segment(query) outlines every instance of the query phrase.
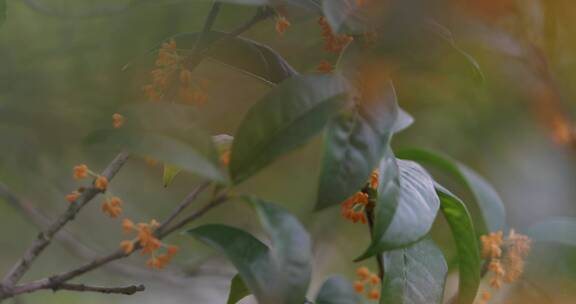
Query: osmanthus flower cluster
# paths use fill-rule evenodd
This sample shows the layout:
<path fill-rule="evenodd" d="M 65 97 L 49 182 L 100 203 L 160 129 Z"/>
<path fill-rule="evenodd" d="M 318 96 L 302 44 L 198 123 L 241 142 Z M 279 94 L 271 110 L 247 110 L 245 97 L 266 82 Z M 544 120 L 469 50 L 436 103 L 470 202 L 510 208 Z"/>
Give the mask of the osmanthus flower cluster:
<path fill-rule="evenodd" d="M 143 86 L 143 90 L 148 99 L 153 102 L 166 101 L 178 101 L 183 103 L 200 105 L 205 103 L 208 97 L 206 91 L 207 82 L 202 79 L 196 79 L 192 74 L 183 64 L 185 56 L 179 53 L 175 39 L 163 43 L 158 53 L 155 63 L 157 69 L 151 70 L 152 82 Z"/>
<path fill-rule="evenodd" d="M 353 37 L 345 34 L 338 35 L 334 33 L 330 25 L 324 16 L 320 16 L 318 20 L 321 30 L 321 35 L 323 40 L 324 46 L 323 45 L 324 51 L 338 55 L 344 48 L 347 44 L 353 40 Z M 330 61 L 324 59 L 318 64 L 317 71 L 323 73 L 331 73 L 334 68 Z"/>
<path fill-rule="evenodd" d="M 379 176 L 377 171 L 373 171 L 371 175 L 370 179 L 366 186 L 363 190 L 356 193 L 342 203 L 341 208 L 341 212 L 343 217 L 355 223 L 359 222 L 363 224 L 367 224 L 366 210 L 369 206 L 370 202 L 374 200 L 379 180 Z"/>
<path fill-rule="evenodd" d="M 141 249 L 141 254 L 145 255 L 149 253 L 150 257 L 146 263 L 147 266 L 157 269 L 162 269 L 169 263 L 178 250 L 178 247 L 163 243 L 154 235 L 154 231 L 159 227 L 159 223 L 154 219 L 147 223 L 139 223 L 135 224 L 131 219 L 124 219 L 122 223 L 123 231 L 127 234 L 136 233 L 136 237 L 134 239 L 122 241 L 119 245 L 125 253 L 129 254 L 133 252 L 137 244 Z"/>
<path fill-rule="evenodd" d="M 373 300 L 378 300 L 380 297 L 380 285 L 381 281 L 380 277 L 376 274 L 371 272 L 367 267 L 361 267 L 356 270 L 356 273 L 358 280 L 354 282 L 354 290 L 359 294 L 364 294 L 368 299 Z"/>
<path fill-rule="evenodd" d="M 528 254 L 531 247 L 531 241 L 527 236 L 517 233 L 512 228 L 506 238 L 504 238 L 502 231 L 494 232 L 487 235 L 481 236 L 482 248 L 482 256 L 488 264 L 488 270 L 491 275 L 489 282 L 490 287 L 494 289 L 500 289 L 504 283 L 512 283 L 518 280 L 523 272 L 525 263 L 525 259 Z M 481 303 L 486 303 L 492 298 L 492 294 L 487 290 L 482 292 Z"/>

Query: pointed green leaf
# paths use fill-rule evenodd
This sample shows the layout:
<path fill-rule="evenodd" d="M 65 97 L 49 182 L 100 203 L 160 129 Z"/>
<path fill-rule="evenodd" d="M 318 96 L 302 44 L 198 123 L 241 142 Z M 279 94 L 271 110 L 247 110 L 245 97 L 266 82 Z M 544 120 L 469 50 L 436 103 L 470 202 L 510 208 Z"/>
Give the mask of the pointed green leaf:
<path fill-rule="evenodd" d="M 535 241 L 540 242 L 552 242 L 570 246 L 576 246 L 576 218 L 572 217 L 554 217 L 535 224 L 527 230 L 527 235 Z"/>
<path fill-rule="evenodd" d="M 360 299 L 358 295 L 355 291 L 352 285 L 348 280 L 343 277 L 339 276 L 333 276 L 325 281 L 320 289 L 316 298 L 315 304 L 359 304 L 361 303 Z"/>
<path fill-rule="evenodd" d="M 311 262 L 312 258 L 311 241 L 307 232 L 298 220 L 284 209 L 270 203 L 265 202 L 251 196 L 248 201 L 252 203 L 260 219 L 261 224 L 271 240 L 272 244 L 271 250 L 275 260 L 279 265 L 280 272 L 275 279 L 275 283 L 269 282 L 270 285 L 280 284 L 283 292 L 282 298 L 285 303 L 302 303 L 305 297 L 311 277 Z"/>
<path fill-rule="evenodd" d="M 381 298 L 379 303 L 384 304 L 394 303 L 395 304 L 409 304 L 418 303 L 437 304 L 442 303 L 445 282 L 448 269 L 447 265 L 442 253 L 436 246 L 432 240 L 425 239 L 408 247 L 384 253 L 383 258 L 386 271 L 386 275 L 382 284 Z"/>
<path fill-rule="evenodd" d="M 175 166 L 165 163 L 163 167 L 163 185 L 164 187 L 168 187 L 176 176 L 181 170 L 179 167 Z"/>
<path fill-rule="evenodd" d="M 247 232 L 239 229 L 223 225 L 213 224 L 198 227 L 188 231 L 189 234 L 214 248 L 226 256 L 229 261 L 235 266 L 246 285 L 256 297 L 260 303 L 273 303 L 268 301 L 272 299 L 276 296 L 271 294 L 272 290 L 268 288 L 269 282 L 274 282 L 275 278 L 275 265 L 271 254 L 267 246 Z"/>
<path fill-rule="evenodd" d="M 464 184 L 473 194 L 482 214 L 484 226 L 480 231 L 483 235 L 490 231 L 496 231 L 505 229 L 506 214 L 502 200 L 492 186 L 483 178 L 469 168 L 458 162 L 444 155 L 430 151 L 421 149 L 407 149 L 397 153 L 398 158 L 409 159 L 438 168 L 454 176 Z"/>
<path fill-rule="evenodd" d="M 264 228 L 271 240 L 271 249 L 251 235 L 239 229 L 223 225 L 206 225 L 187 231 L 193 236 L 213 247 L 225 255 L 236 267 L 244 283 L 260 303 L 297 304 L 303 304 L 310 279 L 312 254 L 309 235 L 296 218 L 280 207 L 252 198 L 247 199 L 257 212 Z"/>
<path fill-rule="evenodd" d="M 316 209 L 320 209 L 340 203 L 359 190 L 367 181 L 371 173 L 377 166 L 390 140 L 394 129 L 400 129 L 408 123 L 408 118 L 403 116 L 404 121 L 396 126 L 396 119 L 398 115 L 398 108 L 393 84 L 388 82 L 386 87 L 382 88 L 380 95 L 373 100 L 362 102 L 349 111 L 342 113 L 329 124 L 325 142 L 324 154 L 321 169 Z"/>
<path fill-rule="evenodd" d="M 459 268 L 459 277 L 458 304 L 469 304 L 474 302 L 480 284 L 481 276 L 480 278 L 481 261 L 477 236 L 469 213 L 464 203 L 457 197 L 437 184 L 436 189 L 441 201 L 441 210 L 449 225 L 455 242 L 457 251 Z"/>
<path fill-rule="evenodd" d="M 230 292 L 228 297 L 227 304 L 235 304 L 247 296 L 251 294 L 250 290 L 247 288 L 239 274 L 236 274 L 231 281 L 231 283 Z"/>
<path fill-rule="evenodd" d="M 233 181 L 237 183 L 251 176 L 277 158 L 307 142 L 323 128 L 328 121 L 340 110 L 347 100 L 347 88 L 342 78 L 334 75 L 307 75 L 294 77 L 283 82 L 273 89 L 262 99 L 250 109 L 238 130 L 233 144 L 230 167 L 230 171 Z"/>
<path fill-rule="evenodd" d="M 362 260 L 385 251 L 402 247 L 419 240 L 428 233 L 436 217 L 439 208 L 440 202 L 434 188 L 434 182 L 428 173 L 415 162 L 400 160 L 396 160 L 390 152 L 382 161 L 379 169 L 380 177 L 378 192 L 378 196 L 374 213 L 375 220 L 371 246 L 357 260 Z"/>

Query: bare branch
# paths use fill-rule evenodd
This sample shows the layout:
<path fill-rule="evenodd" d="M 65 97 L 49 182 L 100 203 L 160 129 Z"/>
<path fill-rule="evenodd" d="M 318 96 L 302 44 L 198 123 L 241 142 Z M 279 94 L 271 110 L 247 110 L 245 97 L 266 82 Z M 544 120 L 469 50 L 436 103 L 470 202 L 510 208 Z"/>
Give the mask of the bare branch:
<path fill-rule="evenodd" d="M 68 209 L 47 228 L 40 233 L 20 259 L 5 276 L 2 282 L 3 287 L 9 287 L 18 282 L 29 269 L 32 263 L 44 250 L 51 242 L 52 238 L 70 221 L 73 220 L 80 210 L 94 198 L 98 194 L 102 191 L 94 187 L 90 187 L 85 190 L 77 201 L 69 205 Z M 127 161 L 129 156 L 127 152 L 120 152 L 102 173 L 110 181 Z"/>
<path fill-rule="evenodd" d="M 191 191 L 183 200 L 172 212 L 160 225 L 158 229 L 157 228 L 157 233 L 161 234 L 163 230 L 175 220 L 188 206 L 195 201 L 199 194 L 205 190 L 210 184 L 210 182 L 204 182 Z"/>
<path fill-rule="evenodd" d="M 138 292 L 145 291 L 145 285 L 134 285 L 123 287 L 104 287 L 90 286 L 83 284 L 78 284 L 64 283 L 53 287 L 46 287 L 40 289 L 49 289 L 54 291 L 65 290 L 81 292 L 93 292 L 109 294 L 113 294 L 132 295 Z M 24 287 L 19 289 L 17 288 L 14 290 L 20 294 L 32 292 L 39 289 L 32 289 Z"/>

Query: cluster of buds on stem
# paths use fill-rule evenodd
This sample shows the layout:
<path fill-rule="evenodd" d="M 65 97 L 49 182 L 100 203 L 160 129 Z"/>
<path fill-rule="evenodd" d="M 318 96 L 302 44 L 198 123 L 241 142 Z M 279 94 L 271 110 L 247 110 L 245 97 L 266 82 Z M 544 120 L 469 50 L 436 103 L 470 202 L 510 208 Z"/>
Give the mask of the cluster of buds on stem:
<path fill-rule="evenodd" d="M 358 280 L 354 284 L 354 288 L 357 293 L 361 294 L 365 294 L 368 299 L 376 301 L 380 298 L 380 285 L 381 281 L 380 277 L 376 274 L 371 272 L 367 267 L 361 267 L 357 269 L 356 273 Z"/>
<path fill-rule="evenodd" d="M 129 219 L 124 219 L 122 223 L 122 228 L 126 234 L 136 233 L 136 237 L 134 239 L 122 241 L 119 245 L 125 253 L 129 254 L 134 251 L 136 244 L 141 248 L 142 255 L 150 254 L 150 258 L 147 260 L 146 265 L 152 268 L 161 269 L 165 267 L 171 260 L 178 250 L 178 247 L 162 243 L 154 234 L 155 230 L 159 227 L 159 224 L 156 220 L 152 220 L 148 223 L 140 223 L 136 224 Z"/>
<path fill-rule="evenodd" d="M 370 195 L 376 193 L 379 181 L 379 176 L 377 171 L 373 171 L 369 180 L 364 190 L 356 193 L 342 203 L 341 208 L 342 216 L 347 219 L 355 223 L 359 222 L 363 224 L 367 223 L 366 213 L 366 209 L 370 203 L 371 199 Z"/>
<path fill-rule="evenodd" d="M 482 256 L 488 264 L 488 271 L 492 274 L 488 284 L 495 289 L 500 289 L 504 283 L 512 283 L 518 280 L 523 272 L 526 256 L 528 255 L 531 245 L 531 241 L 527 236 L 517 233 L 511 229 L 506 239 L 501 231 L 493 232 L 487 235 L 481 236 L 482 248 Z M 482 292 L 480 304 L 488 303 L 492 297 L 490 291 L 486 290 Z"/>
<path fill-rule="evenodd" d="M 180 54 L 177 48 L 176 41 L 172 39 L 170 41 L 163 43 L 159 51 L 155 64 L 157 68 L 151 71 L 152 82 L 143 87 L 143 91 L 149 100 L 155 102 L 166 100 L 194 104 L 204 104 L 208 97 L 205 90 L 207 85 L 206 81 L 194 78 L 191 71 L 183 65 L 185 57 Z"/>

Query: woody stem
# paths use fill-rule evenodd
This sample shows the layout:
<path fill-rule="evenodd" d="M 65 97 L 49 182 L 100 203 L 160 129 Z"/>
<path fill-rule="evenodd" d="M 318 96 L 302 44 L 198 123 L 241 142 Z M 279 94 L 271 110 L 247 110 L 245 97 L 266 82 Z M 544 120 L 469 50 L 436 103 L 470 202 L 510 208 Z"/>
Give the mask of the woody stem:
<path fill-rule="evenodd" d="M 367 220 L 371 237 L 372 237 L 373 233 L 374 225 L 374 203 L 370 203 L 366 206 L 365 213 L 366 211 Z M 385 269 L 383 261 L 383 255 L 381 254 L 377 254 L 375 258 L 377 262 L 378 270 L 378 275 L 382 281 L 384 279 L 385 271 Z"/>

